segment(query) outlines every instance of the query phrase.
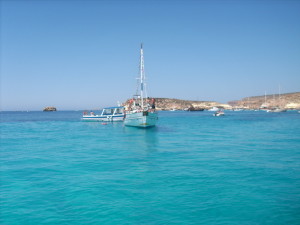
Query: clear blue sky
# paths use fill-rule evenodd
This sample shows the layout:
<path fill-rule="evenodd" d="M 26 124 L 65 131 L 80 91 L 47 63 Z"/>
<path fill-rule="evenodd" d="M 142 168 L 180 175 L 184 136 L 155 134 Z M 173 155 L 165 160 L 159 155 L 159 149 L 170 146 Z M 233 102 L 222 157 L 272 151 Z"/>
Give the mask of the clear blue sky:
<path fill-rule="evenodd" d="M 116 105 L 117 100 L 121 102 L 134 95 L 138 73 L 139 47 L 143 41 L 145 54 L 145 68 L 148 79 L 148 91 L 150 96 L 175 98 L 193 100 L 212 100 L 224 102 L 249 96 L 278 93 L 278 84 L 282 86 L 282 92 L 293 92 L 300 91 L 300 1 L 279 0 L 269 1 L 199 1 L 194 0 L 156 1 L 119 0 L 105 1 L 75 1 L 1 0 L 1 110 L 40 110 L 46 106 L 56 106 L 59 110 L 76 109 L 93 109 L 105 106 Z"/>

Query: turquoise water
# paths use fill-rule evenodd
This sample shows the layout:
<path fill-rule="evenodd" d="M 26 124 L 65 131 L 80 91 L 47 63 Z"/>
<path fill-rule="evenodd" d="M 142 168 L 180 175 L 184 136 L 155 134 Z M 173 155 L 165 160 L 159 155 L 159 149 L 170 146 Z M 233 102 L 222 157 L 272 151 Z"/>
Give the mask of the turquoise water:
<path fill-rule="evenodd" d="M 122 123 L 103 124 L 94 122 L 80 122 L 81 112 L 1 112 L 1 193 L 0 224 L 146 224 L 300 224 L 300 114 L 295 111 L 284 113 L 246 112 L 227 112 L 225 117 L 213 117 L 211 112 L 160 112 L 157 128 L 145 129 L 124 127 Z"/>

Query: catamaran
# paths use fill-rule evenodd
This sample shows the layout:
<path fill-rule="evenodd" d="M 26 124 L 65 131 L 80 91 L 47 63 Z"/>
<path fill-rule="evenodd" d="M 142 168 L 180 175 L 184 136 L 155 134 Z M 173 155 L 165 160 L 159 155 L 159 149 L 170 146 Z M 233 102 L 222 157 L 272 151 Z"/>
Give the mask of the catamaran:
<path fill-rule="evenodd" d="M 144 64 L 143 47 L 141 43 L 140 56 L 140 65 L 138 83 L 136 93 L 129 103 L 128 109 L 125 116 L 124 122 L 125 126 L 131 126 L 144 128 L 151 127 L 155 126 L 158 118 L 157 114 L 155 111 L 155 99 L 152 99 L 148 98 L 147 94 L 145 78 Z"/>

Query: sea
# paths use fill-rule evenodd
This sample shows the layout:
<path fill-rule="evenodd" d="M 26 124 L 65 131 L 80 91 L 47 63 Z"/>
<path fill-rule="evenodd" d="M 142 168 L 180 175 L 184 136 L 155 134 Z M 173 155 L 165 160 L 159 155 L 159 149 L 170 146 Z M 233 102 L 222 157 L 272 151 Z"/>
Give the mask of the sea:
<path fill-rule="evenodd" d="M 108 123 L 81 121 L 82 111 L 32 112 L 1 112 L 0 200 L 0 224 L 7 225 L 65 224 L 78 225 L 84 224 L 117 225 L 156 225 L 173 224 L 178 225 L 221 224 L 246 225 L 259 224 L 300 224 L 300 113 L 293 111 L 282 113 L 269 113 L 262 111 L 225 111 L 225 116 L 213 117 L 211 112 L 186 112 L 182 111 L 166 112 L 158 112 L 159 117 L 156 127 L 145 129 L 124 126 L 122 122 Z"/>

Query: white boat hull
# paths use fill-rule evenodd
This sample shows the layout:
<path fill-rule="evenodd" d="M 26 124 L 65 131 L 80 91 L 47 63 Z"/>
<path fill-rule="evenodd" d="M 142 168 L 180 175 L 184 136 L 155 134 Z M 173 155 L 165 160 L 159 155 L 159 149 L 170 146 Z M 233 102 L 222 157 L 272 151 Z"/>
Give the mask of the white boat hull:
<path fill-rule="evenodd" d="M 207 110 L 210 111 L 215 111 L 215 112 L 219 110 L 219 108 L 215 107 L 212 108 Z"/>
<path fill-rule="evenodd" d="M 143 128 L 152 127 L 156 125 L 156 122 L 158 118 L 157 113 L 153 112 L 138 112 L 134 113 L 126 114 L 124 122 L 125 127 L 126 126 L 141 127 Z"/>
<path fill-rule="evenodd" d="M 100 116 L 96 115 L 92 116 L 93 115 L 87 115 L 89 116 L 84 116 L 83 115 L 82 120 L 87 121 L 104 122 L 122 122 L 124 119 L 124 115 L 112 116 Z"/>

